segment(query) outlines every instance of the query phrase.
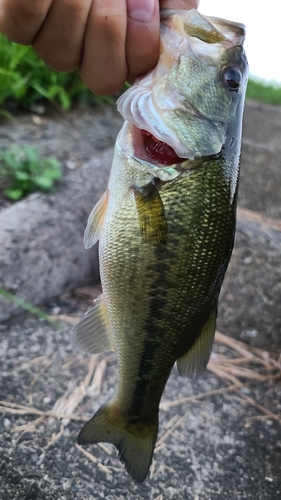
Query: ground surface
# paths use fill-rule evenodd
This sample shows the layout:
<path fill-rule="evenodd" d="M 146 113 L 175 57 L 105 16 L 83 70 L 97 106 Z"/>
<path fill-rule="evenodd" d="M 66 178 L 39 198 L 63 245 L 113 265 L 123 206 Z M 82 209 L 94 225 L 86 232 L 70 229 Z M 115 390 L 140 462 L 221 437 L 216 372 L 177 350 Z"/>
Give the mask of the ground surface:
<path fill-rule="evenodd" d="M 149 477 L 142 486 L 135 484 L 124 471 L 113 448 L 96 446 L 84 448 L 88 456 L 75 445 L 78 432 L 83 424 L 113 392 L 116 381 L 116 359 L 112 356 L 94 358 L 77 354 L 71 346 L 69 332 L 71 317 L 80 317 L 90 304 L 90 299 L 99 293 L 98 288 L 84 288 L 55 299 L 44 306 L 47 313 L 60 315 L 61 320 L 57 326 L 24 314 L 0 326 L 0 498 L 4 500 L 75 500 L 82 499 L 224 500 L 233 499 L 276 500 L 281 497 L 281 386 L 276 361 L 281 350 L 281 284 L 280 232 L 248 230 L 239 222 L 233 256 L 222 291 L 219 310 L 218 330 L 249 345 L 248 349 L 235 342 L 231 348 L 226 346 L 226 339 L 218 337 L 209 371 L 197 381 L 183 379 L 172 373 L 163 396 L 160 418 L 159 439 Z M 120 123 L 115 113 L 109 110 L 80 113 L 76 111 L 62 118 L 26 116 L 14 124 L 0 127 L 0 147 L 6 146 L 8 141 L 40 144 L 46 153 L 54 155 L 57 150 L 65 166 L 77 166 L 93 157 L 99 147 L 106 148 L 112 145 Z M 246 114 L 240 195 L 240 206 L 261 212 L 271 217 L 281 217 L 281 186 L 280 147 L 281 111 L 271 107 L 248 104 Z"/>

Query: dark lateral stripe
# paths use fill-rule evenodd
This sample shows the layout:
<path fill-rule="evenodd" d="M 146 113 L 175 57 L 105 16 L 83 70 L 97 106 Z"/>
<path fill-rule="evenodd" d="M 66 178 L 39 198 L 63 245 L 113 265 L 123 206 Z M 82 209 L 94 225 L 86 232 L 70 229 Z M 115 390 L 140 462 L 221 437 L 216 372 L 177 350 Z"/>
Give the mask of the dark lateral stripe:
<path fill-rule="evenodd" d="M 138 370 L 133 399 L 130 407 L 129 416 L 131 417 L 139 415 L 143 409 L 146 393 L 152 389 L 149 385 L 155 386 L 158 382 L 160 387 L 164 386 L 169 375 L 169 370 L 161 384 L 160 380 L 154 381 L 153 372 L 155 368 L 155 362 L 158 355 L 161 348 L 161 333 L 157 324 L 165 311 L 167 290 L 170 285 L 169 281 L 170 267 L 167 263 L 167 259 L 171 258 L 171 251 L 166 248 L 155 248 L 156 259 L 157 265 L 147 267 L 147 273 L 154 273 L 155 279 L 150 295 L 149 314 L 145 326 L 145 330 L 146 334 L 142 355 L 139 362 L 139 370 Z M 161 296 L 159 296 L 159 289 L 164 289 Z M 159 399 L 160 399 L 162 391 L 158 389 Z"/>

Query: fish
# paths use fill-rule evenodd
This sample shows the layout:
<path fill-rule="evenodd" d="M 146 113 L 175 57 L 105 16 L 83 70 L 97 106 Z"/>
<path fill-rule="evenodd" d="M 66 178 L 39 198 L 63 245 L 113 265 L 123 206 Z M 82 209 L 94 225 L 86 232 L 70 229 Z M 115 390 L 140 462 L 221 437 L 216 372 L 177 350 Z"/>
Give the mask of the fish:
<path fill-rule="evenodd" d="M 143 482 L 148 474 L 158 432 L 159 403 L 168 378 L 175 362 L 180 376 L 196 377 L 205 371 L 211 352 L 215 333 L 219 293 L 231 255 L 234 241 L 243 113 L 248 71 L 248 66 L 244 48 L 245 28 L 243 24 L 205 16 L 194 10 L 166 10 L 161 12 L 161 40 L 159 62 L 153 70 L 137 80 L 118 100 L 117 108 L 125 120 L 117 138 L 108 187 L 90 214 L 84 236 L 85 248 L 90 248 L 99 240 L 99 256 L 102 293 L 94 302 L 93 306 L 72 330 L 74 346 L 87 353 L 116 352 L 118 363 L 118 383 L 113 397 L 96 412 L 79 433 L 78 443 L 83 445 L 105 442 L 114 444 L 129 475 L 138 483 Z"/>

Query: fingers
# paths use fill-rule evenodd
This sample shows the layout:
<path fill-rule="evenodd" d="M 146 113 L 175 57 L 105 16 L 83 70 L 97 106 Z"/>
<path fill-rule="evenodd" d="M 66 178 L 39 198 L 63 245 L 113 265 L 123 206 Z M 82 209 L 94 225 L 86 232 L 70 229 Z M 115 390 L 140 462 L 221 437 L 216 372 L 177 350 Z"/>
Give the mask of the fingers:
<path fill-rule="evenodd" d="M 150 70 L 156 65 L 159 55 L 159 4 L 158 0 L 127 0 L 127 24 L 126 47 L 126 57 L 128 68 L 128 80 L 133 81 L 134 78 L 143 74 Z"/>
<path fill-rule="evenodd" d="M 51 67 L 59 71 L 67 71 L 79 66 L 82 78 L 87 86 L 93 91 L 99 94 L 111 94 L 119 91 L 127 79 L 133 81 L 135 77 L 144 74 L 154 67 L 159 57 L 159 8 L 184 9 L 196 8 L 200 0 L 0 0 L 0 31 L 13 41 L 23 44 L 31 44 L 45 62 Z"/>
<path fill-rule="evenodd" d="M 88 18 L 84 41 L 84 50 L 80 67 L 80 73 L 84 82 L 90 89 L 99 94 L 110 94 L 118 92 L 122 87 L 126 79 L 128 71 L 127 67 L 125 49 L 127 22 L 127 15 L 126 0 L 94 0 Z"/>
<path fill-rule="evenodd" d="M 27 45 L 31 44 L 36 36 L 42 25 L 53 0 L 23 0 L 20 2 L 17 0 L 0 0 L 0 32 L 2 33 L 15 42 Z"/>
<path fill-rule="evenodd" d="M 82 54 L 84 34 L 88 16 L 91 6 L 92 0 L 53 0 L 52 4 L 41 28 L 33 44 L 33 47 L 47 65 L 56 70 L 61 71 L 69 71 L 74 69 L 80 62 Z"/>

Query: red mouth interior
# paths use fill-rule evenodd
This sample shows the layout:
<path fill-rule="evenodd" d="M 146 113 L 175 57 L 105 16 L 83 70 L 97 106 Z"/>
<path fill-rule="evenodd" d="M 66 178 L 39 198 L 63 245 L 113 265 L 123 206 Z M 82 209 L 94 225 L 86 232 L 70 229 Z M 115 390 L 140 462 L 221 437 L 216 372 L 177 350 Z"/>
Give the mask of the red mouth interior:
<path fill-rule="evenodd" d="M 141 129 L 140 131 L 142 135 L 143 141 L 143 145 L 146 153 L 149 158 L 160 164 L 165 165 L 171 165 L 175 164 L 182 163 L 187 159 L 185 158 L 180 158 L 176 153 L 171 146 L 164 142 L 160 141 L 156 138 L 149 132 L 145 130 Z"/>

